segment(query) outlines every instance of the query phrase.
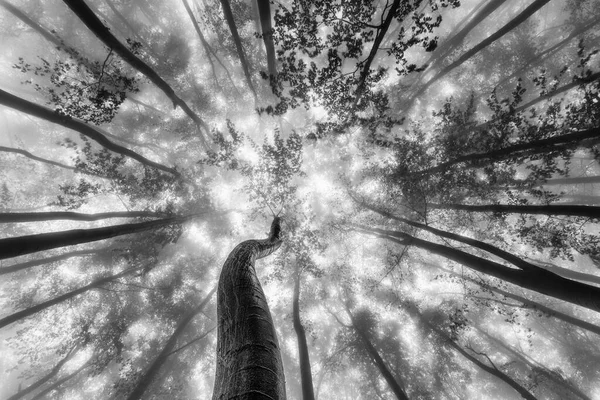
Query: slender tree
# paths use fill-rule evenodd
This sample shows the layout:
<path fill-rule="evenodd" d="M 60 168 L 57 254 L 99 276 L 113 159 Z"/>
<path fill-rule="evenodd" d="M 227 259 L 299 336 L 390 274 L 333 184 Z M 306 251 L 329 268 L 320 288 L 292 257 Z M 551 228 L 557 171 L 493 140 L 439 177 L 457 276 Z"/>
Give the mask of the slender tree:
<path fill-rule="evenodd" d="M 572 205 L 553 204 L 551 205 L 520 205 L 498 204 L 471 205 L 463 204 L 444 204 L 430 203 L 426 205 L 430 209 L 456 210 L 472 212 L 497 213 L 506 213 L 529 214 L 553 216 L 575 216 L 593 218 L 600 218 L 600 207 L 596 206 Z"/>
<path fill-rule="evenodd" d="M 66 260 L 70 258 L 77 257 L 83 257 L 109 250 L 109 249 L 100 250 L 96 249 L 87 249 L 85 250 L 81 250 L 64 253 L 59 255 L 15 264 L 9 266 L 5 266 L 0 268 L 0 275 L 2 275 L 27 269 L 42 265 L 48 265 L 55 262 L 60 261 Z"/>
<path fill-rule="evenodd" d="M 267 58 L 268 73 L 272 77 L 277 78 L 277 71 L 276 56 L 273 38 L 273 26 L 272 28 L 270 1 L 268 0 L 256 0 L 258 10 L 262 36 L 265 47 Z"/>
<path fill-rule="evenodd" d="M 88 214 L 73 212 L 49 212 L 27 213 L 0 213 L 0 223 L 31 222 L 41 221 L 62 220 L 87 221 L 95 221 L 114 218 L 154 218 L 165 217 L 167 214 L 147 211 L 127 211 L 125 212 L 112 212 Z"/>
<path fill-rule="evenodd" d="M 213 396 L 213 400 L 219 400 L 239 398 L 266 398 L 274 400 L 282 400 L 286 398 L 284 373 L 276 334 L 267 302 L 255 270 L 255 260 L 269 255 L 280 247 L 280 220 L 276 216 L 272 223 L 269 238 L 262 240 L 251 240 L 240 243 L 229 255 L 224 265 L 219 279 L 217 303 L 218 332 L 216 373 Z"/>
<path fill-rule="evenodd" d="M 178 96 L 168 83 L 161 78 L 154 70 L 135 55 L 124 45 L 116 38 L 87 5 L 84 0 L 63 0 L 66 4 L 94 34 L 99 39 L 110 49 L 120 56 L 124 60 L 143 74 L 169 97 L 175 107 L 179 106 L 198 126 L 203 128 L 208 133 L 210 130 L 207 124 Z"/>
<path fill-rule="evenodd" d="M 179 173 L 174 169 L 152 161 L 133 151 L 117 144 L 111 141 L 96 128 L 80 120 L 72 118 L 68 116 L 60 114 L 46 107 L 38 105 L 13 95 L 0 89 L 0 104 L 59 125 L 76 131 L 81 134 L 93 140 L 110 151 L 129 157 L 145 165 L 179 177 Z"/>
<path fill-rule="evenodd" d="M 189 324 L 204 308 L 204 307 L 212 297 L 217 288 L 215 287 L 209 292 L 199 305 L 188 312 L 179 322 L 175 330 L 161 351 L 148 368 L 139 380 L 136 386 L 128 397 L 128 400 L 134 400 L 141 399 L 149 386 L 157 375 L 160 369 L 169 356 L 172 354 L 178 339 Z"/>
<path fill-rule="evenodd" d="M 296 262 L 296 267 L 294 283 L 294 289 L 292 306 L 293 310 L 293 326 L 297 337 L 299 356 L 300 370 L 301 376 L 302 396 L 303 400 L 314 400 L 315 398 L 313 385 L 309 351 L 304 327 L 302 324 L 300 316 L 300 293 L 301 267 L 299 262 Z"/>
<path fill-rule="evenodd" d="M 33 397 L 32 396 L 31 400 L 35 400 L 46 399 L 48 394 L 54 390 L 58 388 L 63 384 L 76 376 L 92 365 L 90 360 L 77 369 L 71 373 L 58 380 L 51 385 L 46 388 Z"/>

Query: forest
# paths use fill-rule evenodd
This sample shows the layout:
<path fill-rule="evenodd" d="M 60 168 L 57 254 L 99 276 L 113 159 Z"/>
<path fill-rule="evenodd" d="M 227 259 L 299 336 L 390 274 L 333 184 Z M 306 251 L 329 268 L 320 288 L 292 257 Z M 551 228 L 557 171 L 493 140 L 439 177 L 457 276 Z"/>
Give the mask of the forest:
<path fill-rule="evenodd" d="M 600 0 L 0 0 L 0 387 L 0 399 L 123 399 L 412 400 L 517 399 L 582 400 L 600 399 L 600 19 Z"/>

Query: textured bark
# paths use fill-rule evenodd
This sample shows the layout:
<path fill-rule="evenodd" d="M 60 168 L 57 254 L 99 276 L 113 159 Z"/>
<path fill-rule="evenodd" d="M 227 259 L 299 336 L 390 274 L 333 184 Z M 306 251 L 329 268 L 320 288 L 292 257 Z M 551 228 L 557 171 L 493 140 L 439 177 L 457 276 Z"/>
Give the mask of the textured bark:
<path fill-rule="evenodd" d="M 77 345 L 70 350 L 66 356 L 62 359 L 45 375 L 41 378 L 24 389 L 20 390 L 15 394 L 6 400 L 17 400 L 25 396 L 38 388 L 58 374 L 63 365 L 68 361 L 75 355 L 75 351 L 77 347 Z"/>
<path fill-rule="evenodd" d="M 413 173 L 414 176 L 421 176 L 445 171 L 452 166 L 463 163 L 469 167 L 476 166 L 480 166 L 482 162 L 486 164 L 509 159 L 512 157 L 519 157 L 550 152 L 553 151 L 569 149 L 577 147 L 584 141 L 592 139 L 600 139 L 600 128 L 592 128 L 585 130 L 551 137 L 517 144 L 485 153 L 476 153 L 459 156 L 452 160 L 447 161 L 430 168 Z"/>
<path fill-rule="evenodd" d="M 441 204 L 431 203 L 426 206 L 430 209 L 456 210 L 472 212 L 516 213 L 521 214 L 531 214 L 553 216 L 575 216 L 593 218 L 600 218 L 600 207 L 596 206 L 551 204 L 553 205 L 518 205 L 496 204 L 475 205 L 457 204 Z"/>
<path fill-rule="evenodd" d="M 230 30 L 243 71 L 248 85 L 256 101 L 257 101 L 257 95 L 254 87 L 252 83 L 249 66 L 245 55 L 239 34 L 237 29 L 232 11 L 230 5 L 229 0 L 220 0 L 223 9 L 223 13 L 226 21 Z"/>
<path fill-rule="evenodd" d="M 525 21 L 532 15 L 549 2 L 551 0 L 536 0 L 509 22 L 496 32 L 466 52 L 456 60 L 441 70 L 430 80 L 421 87 L 411 98 L 410 103 L 420 96 L 422 94 L 434 83 L 446 75 L 451 71 L 465 62 L 479 52 L 505 35 Z"/>
<path fill-rule="evenodd" d="M 270 0 L 256 0 L 259 16 L 263 40 L 265 47 L 267 58 L 268 72 L 270 76 L 275 77 L 277 76 L 276 55 L 274 47 L 272 22 L 271 19 Z"/>
<path fill-rule="evenodd" d="M 177 327 L 159 354 L 154 360 L 140 379 L 134 389 L 129 396 L 127 400 L 134 400 L 141 399 L 147 389 L 150 385 L 164 363 L 172 353 L 178 339 L 182 333 L 196 315 L 200 313 L 211 298 L 216 290 L 216 287 L 211 290 L 200 304 L 185 315 L 179 323 Z"/>
<path fill-rule="evenodd" d="M 564 278 L 558 275 L 540 268 L 532 271 L 516 269 L 449 247 L 417 238 L 402 232 L 376 229 L 356 224 L 355 227 L 364 232 L 404 245 L 413 245 L 456 262 L 476 271 L 489 275 L 521 287 L 578 305 L 600 313 L 600 288 Z"/>
<path fill-rule="evenodd" d="M 364 346 L 372 361 L 378 369 L 379 371 L 398 400 L 408 400 L 408 397 L 402 385 L 394 376 L 370 340 L 367 333 L 357 325 L 354 316 L 347 305 L 345 305 L 346 311 L 351 319 L 353 328 L 360 338 Z"/>
<path fill-rule="evenodd" d="M 277 337 L 267 302 L 255 270 L 255 260 L 269 255 L 278 249 L 281 244 L 279 237 L 279 220 L 277 216 L 273 222 L 270 237 L 264 240 L 250 240 L 240 243 L 229 255 L 223 267 L 219 280 L 217 306 L 218 330 L 217 357 L 216 376 L 212 400 L 236 399 L 241 400 L 259 399 L 282 400 L 286 398 L 283 368 Z"/>
<path fill-rule="evenodd" d="M 98 279 L 87 285 L 75 290 L 69 292 L 55 298 L 33 306 L 0 319 L 0 329 L 15 322 L 33 315 L 41 311 L 65 301 L 85 292 L 99 287 L 109 282 L 130 274 L 143 268 L 143 266 L 141 267 L 131 268 L 114 275 Z"/>
<path fill-rule="evenodd" d="M 293 300 L 293 325 L 297 336 L 299 355 L 299 359 L 301 378 L 302 396 L 303 400 L 314 400 L 315 398 L 312 377 L 310 359 L 306 337 L 305 330 L 301 322 L 300 315 L 300 308 L 299 304 L 300 296 L 300 290 L 301 270 L 298 262 L 296 266 Z"/>
<path fill-rule="evenodd" d="M 124 60 L 144 75 L 169 97 L 175 106 L 181 107 L 188 116 L 199 126 L 209 132 L 210 130 L 206 123 L 196 114 L 192 110 L 182 99 L 178 97 L 168 83 L 161 78 L 152 68 L 135 55 L 124 45 L 116 38 L 87 5 L 83 0 L 63 0 L 66 5 L 73 11 L 96 37 L 102 41 L 105 45 L 116 53 Z"/>
<path fill-rule="evenodd" d="M 172 217 L 159 220 L 149 221 L 140 223 L 116 225 L 98 228 L 86 229 L 78 229 L 49 233 L 38 234 L 2 239 L 0 239 L 0 260 L 50 249 L 102 240 L 118 236 L 140 232 L 155 228 L 184 222 L 188 218 L 182 217 Z"/>
<path fill-rule="evenodd" d="M 2 90 L 0 90 L 0 104 L 62 126 L 66 128 L 74 130 L 83 135 L 91 139 L 107 149 L 114 152 L 131 158 L 147 166 L 178 176 L 180 175 L 176 170 L 152 161 L 133 151 L 117 144 L 111 141 L 94 127 L 80 120 L 72 118 L 68 116 L 62 115 L 46 107 L 27 101 Z"/>
<path fill-rule="evenodd" d="M 19 271 L 37 266 L 44 265 L 74 257 L 81 257 L 89 255 L 96 253 L 102 252 L 103 250 L 90 249 L 92 250 L 85 250 L 75 251 L 51 257 L 44 258 L 42 259 L 29 261 L 8 266 L 2 267 L 0 269 L 0 275 Z"/>
<path fill-rule="evenodd" d="M 32 222 L 37 221 L 63 220 L 86 221 L 96 221 L 104 219 L 117 218 L 139 218 L 143 217 L 148 218 L 154 218 L 165 217 L 167 214 L 145 211 L 128 211 L 124 212 L 112 212 L 89 214 L 73 212 L 49 212 L 27 213 L 0 213 L 0 223 Z"/>

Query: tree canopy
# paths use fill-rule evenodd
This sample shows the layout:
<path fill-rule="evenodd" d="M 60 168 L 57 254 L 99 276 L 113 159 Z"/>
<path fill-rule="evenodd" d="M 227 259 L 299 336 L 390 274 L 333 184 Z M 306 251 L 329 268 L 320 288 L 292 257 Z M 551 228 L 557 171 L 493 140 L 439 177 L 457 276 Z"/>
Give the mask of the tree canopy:
<path fill-rule="evenodd" d="M 271 311 L 270 331 L 252 333 L 279 347 L 282 355 L 273 369 L 284 370 L 287 399 L 600 399 L 600 93 L 600 0 L 411 0 L 350 1 L 296 0 L 136 0 L 30 1 L 0 0 L 0 127 L 0 399 L 208 399 L 235 380 L 225 364 L 233 352 L 229 344 L 217 347 L 217 336 L 238 328 L 234 314 L 252 315 L 255 306 Z M 264 291 L 258 304 L 217 316 L 217 291 L 234 292 L 220 307 L 235 305 L 237 266 L 226 258 L 239 243 L 266 237 L 270 255 L 252 265 Z M 217 284 L 224 263 L 229 282 Z"/>

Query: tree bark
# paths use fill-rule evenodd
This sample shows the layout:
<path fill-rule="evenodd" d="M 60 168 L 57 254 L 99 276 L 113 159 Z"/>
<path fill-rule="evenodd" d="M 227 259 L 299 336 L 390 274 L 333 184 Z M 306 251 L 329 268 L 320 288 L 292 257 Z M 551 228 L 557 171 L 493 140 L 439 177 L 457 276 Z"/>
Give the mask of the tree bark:
<path fill-rule="evenodd" d="M 184 222 L 190 217 L 170 217 L 168 218 L 138 223 L 117 225 L 98 228 L 86 229 L 77 229 L 50 233 L 46 233 L 23 236 L 10 238 L 0 239 L 0 260 L 50 249 L 91 242 L 128 234 L 142 232 L 150 229 Z"/>
<path fill-rule="evenodd" d="M 134 389 L 128 397 L 128 400 L 136 400 L 141 399 L 147 389 L 150 385 L 164 363 L 172 353 L 178 339 L 187 326 L 194 318 L 198 314 L 202 311 L 204 307 L 212 297 L 212 296 L 216 290 L 216 287 L 209 292 L 199 305 L 187 313 L 177 326 L 177 327 L 159 354 L 154 360 L 139 381 Z"/>
<path fill-rule="evenodd" d="M 230 5 L 229 0 L 220 0 L 223 9 L 223 13 L 226 21 L 230 30 L 243 71 L 248 85 L 250 89 L 253 94 L 255 101 L 257 101 L 257 95 L 254 87 L 252 83 L 248 62 L 247 62 L 239 34 L 237 29 L 232 11 Z"/>
<path fill-rule="evenodd" d="M 593 128 L 575 132 L 532 141 L 525 143 L 521 143 L 490 151 L 486 153 L 477 153 L 469 154 L 457 157 L 455 159 L 443 162 L 434 167 L 415 172 L 411 175 L 418 176 L 422 176 L 445 171 L 456 164 L 465 163 L 468 167 L 479 166 L 481 164 L 471 165 L 481 161 L 488 163 L 506 160 L 512 157 L 526 156 L 554 151 L 569 149 L 577 147 L 584 141 L 591 139 L 600 139 L 600 128 Z"/>
<path fill-rule="evenodd" d="M 299 301 L 300 297 L 300 289 L 301 271 L 300 264 L 296 262 L 295 278 L 293 300 L 293 324 L 297 337 L 299 356 L 300 370 L 301 376 L 302 396 L 303 400 L 314 400 L 315 398 L 312 377 L 310 359 L 306 337 L 305 330 L 301 322 Z"/>
<path fill-rule="evenodd" d="M 168 96 L 175 106 L 180 106 L 184 111 L 196 124 L 204 129 L 207 133 L 210 132 L 208 125 L 196 114 L 191 109 L 182 99 L 178 97 L 168 83 L 161 78 L 152 68 L 136 56 L 124 45 L 116 38 L 87 5 L 83 0 L 63 0 L 65 4 L 69 7 L 94 34 L 99 39 L 110 49 L 112 50 L 133 67 L 143 74 L 161 90 Z"/>
<path fill-rule="evenodd" d="M 2 90 L 0 90 L 0 104 L 62 126 L 66 128 L 74 130 L 83 135 L 93 140 L 110 151 L 129 157 L 145 165 L 176 176 L 181 175 L 176 170 L 152 161 L 133 151 L 117 144 L 108 139 L 92 126 L 84 122 L 56 112 L 46 107 L 27 101 Z"/>
<path fill-rule="evenodd" d="M 267 58 L 267 63 L 269 75 L 274 78 L 277 78 L 277 72 L 276 55 L 274 47 L 273 34 L 273 30 L 271 18 L 270 1 L 268 0 L 256 0 L 257 2 L 259 16 L 263 40 L 265 47 Z"/>
<path fill-rule="evenodd" d="M 353 328 L 360 338 L 364 346 L 372 361 L 378 369 L 392 391 L 398 400 L 408 400 L 408 397 L 402 385 L 394 376 L 382 358 L 377 350 L 371 342 L 368 336 L 368 333 L 357 326 L 354 316 L 351 312 L 347 304 L 345 304 L 346 311 L 351 319 Z"/>
<path fill-rule="evenodd" d="M 564 278 L 558 275 L 540 268 L 532 271 L 510 268 L 501 264 L 452 248 L 417 238 L 402 232 L 377 229 L 355 224 L 359 230 L 403 245 L 413 245 L 456 262 L 476 271 L 489 275 L 524 288 L 569 302 L 595 311 L 600 312 L 600 288 Z"/>
<path fill-rule="evenodd" d="M 45 309 L 72 298 L 89 290 L 99 287 L 104 284 L 122 277 L 144 268 L 144 266 L 131 268 L 114 275 L 98 279 L 87 285 L 75 290 L 69 292 L 55 298 L 12 314 L 0 319 L 0 329 L 15 322 L 33 315 Z"/>
<path fill-rule="evenodd" d="M 64 358 L 59 361 L 47 374 L 26 388 L 19 391 L 15 394 L 6 400 L 17 400 L 25 396 L 38 388 L 58 374 L 63 365 L 72 358 L 75 353 L 77 346 L 74 346 L 67 354 Z"/>
<path fill-rule="evenodd" d="M 112 212 L 88 214 L 73 212 L 48 212 L 26 213 L 0 213 L 0 223 L 34 222 L 37 221 L 64 220 L 85 221 L 96 221 L 104 219 L 117 218 L 156 218 L 168 216 L 166 214 L 146 211 L 127 211 L 125 212 Z"/>
<path fill-rule="evenodd" d="M 430 203 L 426 205 L 430 209 L 456 210 L 472 212 L 516 213 L 521 214 L 529 214 L 555 216 L 575 216 L 593 218 L 600 218 L 600 207 L 596 206 L 551 204 L 553 205 L 519 205 L 497 204 L 474 205 L 458 204 L 442 204 Z"/>
<path fill-rule="evenodd" d="M 426 83 L 413 95 L 409 101 L 410 104 L 430 87 L 434 83 L 446 75 L 451 71 L 491 44 L 502 37 L 528 19 L 532 15 L 549 2 L 551 0 L 535 0 L 518 15 L 496 32 L 466 52 L 455 61 L 450 64 L 437 73 L 435 76 Z"/>
<path fill-rule="evenodd" d="M 251 240 L 240 243 L 229 255 L 224 265 L 219 279 L 217 305 L 218 331 L 216 376 L 212 400 L 249 399 L 263 398 L 273 400 L 286 400 L 285 381 L 279 347 L 275 330 L 267 302 L 255 270 L 255 260 L 269 255 L 278 249 L 281 244 L 279 237 L 279 217 L 272 222 L 270 238 L 263 240 Z"/>

